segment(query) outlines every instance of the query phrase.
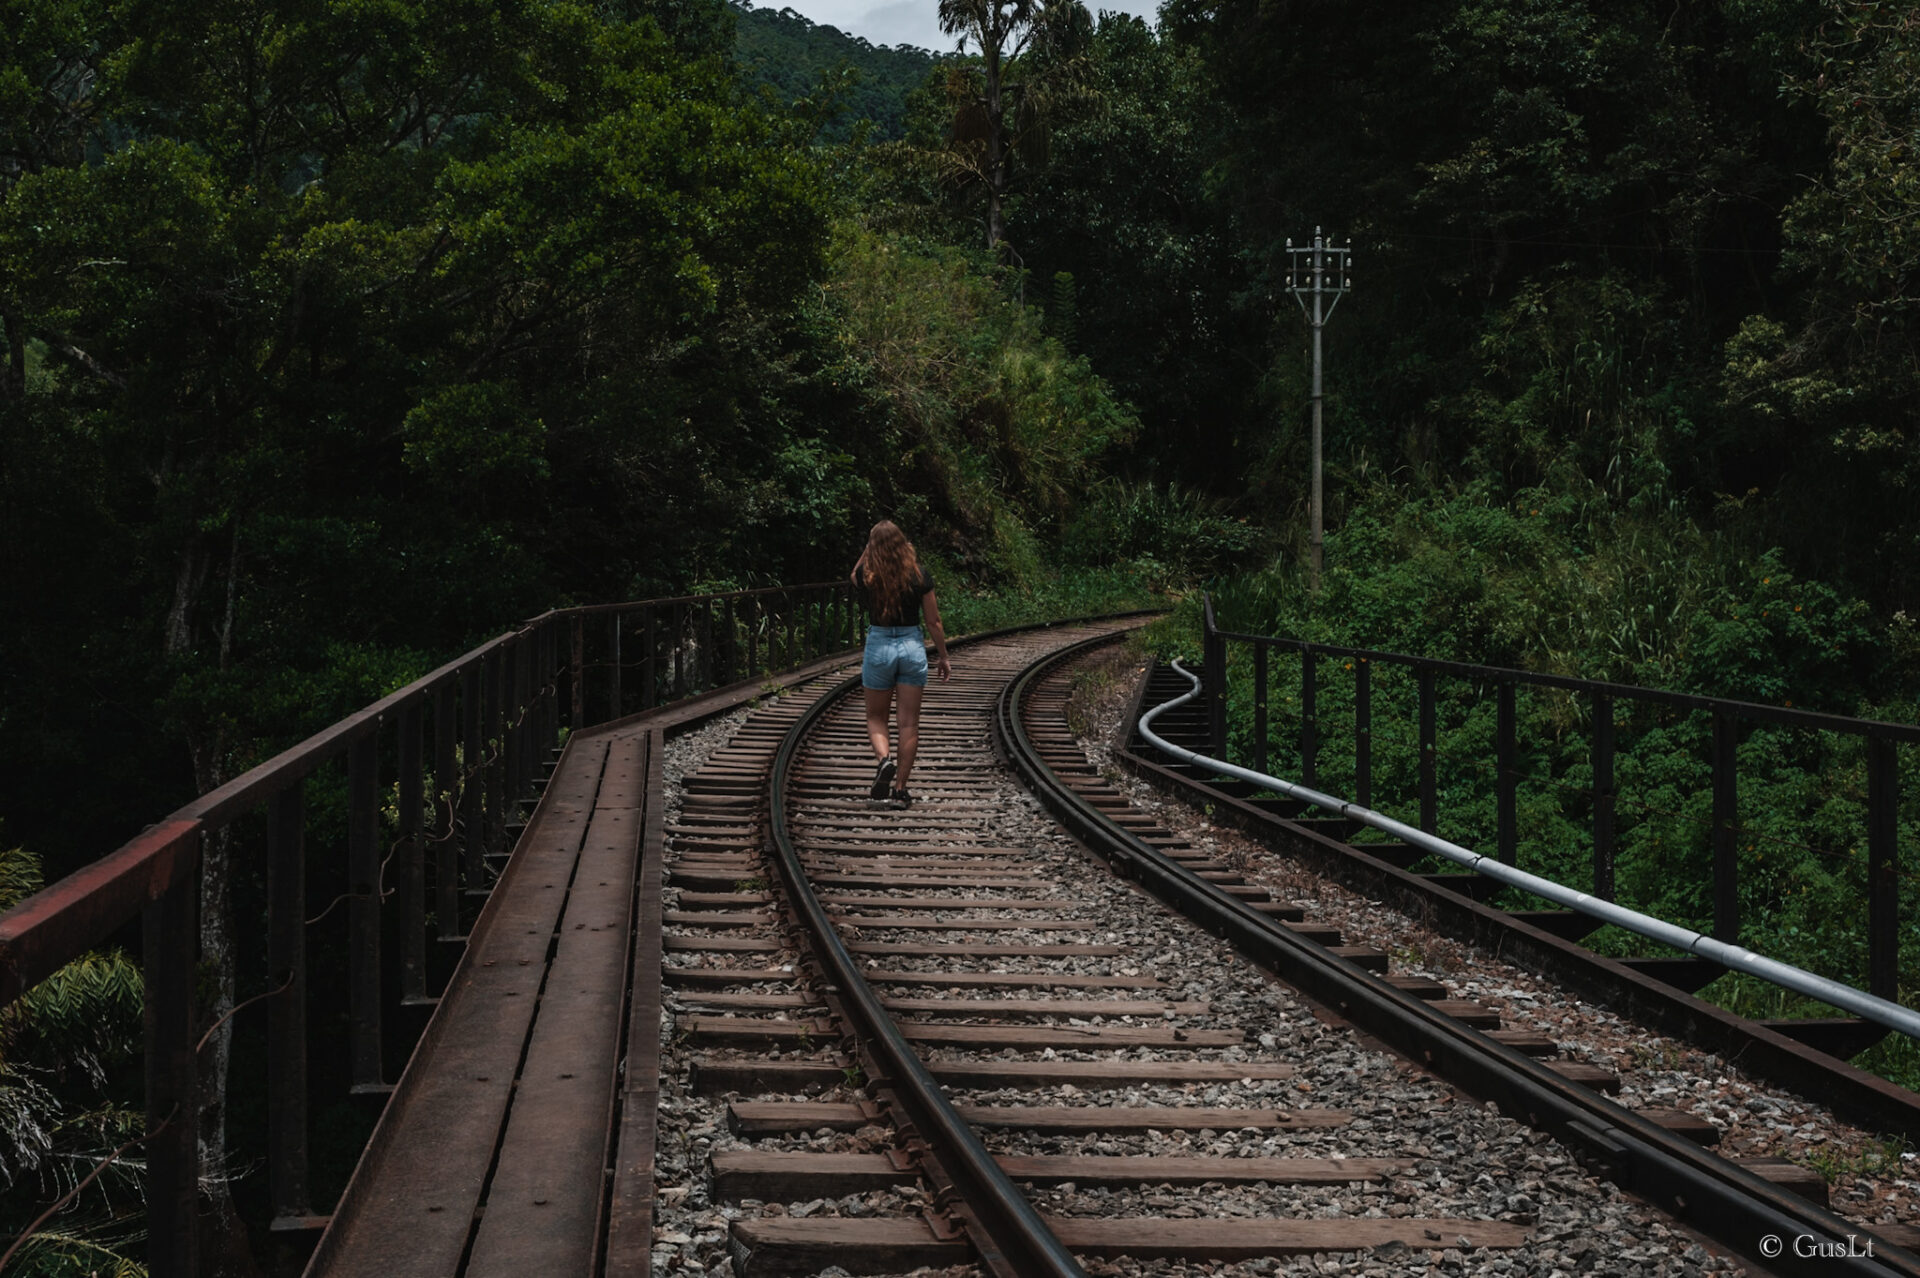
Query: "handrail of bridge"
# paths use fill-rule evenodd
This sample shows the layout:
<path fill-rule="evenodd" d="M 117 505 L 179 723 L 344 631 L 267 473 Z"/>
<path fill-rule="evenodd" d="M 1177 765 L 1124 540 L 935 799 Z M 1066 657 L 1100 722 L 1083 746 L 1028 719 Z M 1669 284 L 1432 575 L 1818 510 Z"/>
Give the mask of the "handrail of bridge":
<path fill-rule="evenodd" d="M 1865 738 L 1868 948 L 1866 991 L 1879 1000 L 1899 1002 L 1898 745 L 1920 742 L 1920 726 L 1615 683 L 1281 637 L 1240 633 L 1220 628 L 1211 596 L 1203 598 L 1203 690 L 1211 755 L 1227 758 L 1227 644 L 1240 643 L 1252 647 L 1252 772 L 1267 773 L 1269 652 L 1298 653 L 1301 665 L 1298 748 L 1303 786 L 1316 788 L 1320 730 L 1318 661 L 1323 658 L 1349 661 L 1353 675 L 1355 805 L 1372 807 L 1372 671 L 1376 665 L 1411 669 L 1417 685 L 1419 831 L 1434 836 L 1438 822 L 1436 679 L 1441 676 L 1492 686 L 1495 702 L 1496 861 L 1511 867 L 1518 861 L 1516 689 L 1525 686 L 1584 695 L 1591 705 L 1593 897 L 1613 900 L 1617 786 L 1615 775 L 1615 701 L 1628 701 L 1711 715 L 1710 776 L 1713 939 L 1737 945 L 1740 933 L 1738 778 L 1739 729 L 1743 723 L 1769 724 L 1859 736 Z"/>
<path fill-rule="evenodd" d="M 1136 729 L 1148 743 L 1177 760 L 1233 777 L 1389 834 L 1401 841 L 1564 907 L 1801 994 L 1815 998 L 1920 1040 L 1920 1012 L 1864 993 L 1845 984 L 1707 936 L 1699 932 L 1594 897 L 1507 865 L 1363 806 L 1278 777 L 1195 752 L 1163 739 L 1152 730 L 1153 719 L 1203 694 L 1202 680 L 1176 660 L 1171 668 L 1189 680 L 1192 690 L 1157 706 L 1141 716 Z"/>
<path fill-rule="evenodd" d="M 464 944 L 464 921 L 491 883 L 492 868 L 560 735 L 844 650 L 857 642 L 860 620 L 848 581 L 840 581 L 557 609 L 505 632 L 196 799 L 112 851 L 0 914 L 0 1008 L 139 917 L 145 980 L 146 1183 L 149 1268 L 156 1278 L 184 1278 L 197 1272 L 199 1054 L 214 1031 L 196 1015 L 200 853 L 207 839 L 258 837 L 240 823 L 264 809 L 266 967 L 260 998 L 268 1002 L 266 1162 L 275 1229 L 300 1231 L 319 1224 L 309 1195 L 309 991 L 346 1003 L 347 1091 L 383 1095 L 411 1040 L 385 1031 L 399 1008 L 433 1004 L 429 935 L 449 946 Z M 345 870 L 307 856 L 307 780 L 344 756 L 346 768 Z M 347 904 L 344 999 L 309 974 L 307 928 L 328 916 L 331 904 L 308 918 L 307 880 L 324 876 Z M 402 936 L 397 963 L 383 961 L 383 933 Z"/>

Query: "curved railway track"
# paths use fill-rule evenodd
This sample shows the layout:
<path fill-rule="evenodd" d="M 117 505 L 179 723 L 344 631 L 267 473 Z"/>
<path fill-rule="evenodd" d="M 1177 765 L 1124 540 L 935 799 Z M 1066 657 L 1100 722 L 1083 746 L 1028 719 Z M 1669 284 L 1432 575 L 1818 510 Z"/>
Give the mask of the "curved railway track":
<path fill-rule="evenodd" d="M 1364 1251 L 1388 1267 L 1538 1273 L 1601 1268 L 1596 1239 L 1654 1274 L 1733 1267 L 1698 1244 L 1696 1229 L 1751 1257 L 1769 1236 L 1841 1239 L 1860 1232 L 1795 1193 L 1818 1191 L 1797 1168 L 1734 1165 L 1699 1148 L 1712 1129 L 1689 1116 L 1609 1106 L 1605 1071 L 1549 1061 L 1550 1039 L 1501 1029 L 1495 1016 L 1429 980 L 1393 978 L 1384 952 L 1351 945 L 1133 808 L 1088 762 L 1064 720 L 1069 660 L 1119 631 L 1100 623 L 1005 635 L 960 650 L 952 683 L 930 689 L 910 810 L 866 800 L 872 769 L 853 679 L 821 681 L 756 712 L 687 779 L 670 835 L 665 981 L 670 992 L 661 1176 L 684 1181 L 664 1191 L 655 1272 L 703 1272 L 722 1241 L 740 1274 L 897 1273 L 923 1266 L 969 1266 L 1032 1278 L 1126 1265 L 1237 1265 L 1265 1273 L 1289 1257 Z M 1779 1272 L 1920 1273 L 1912 1256 L 1884 1244 L 1871 1255 L 1768 1259 Z M 1574 1153 L 1687 1224 L 1620 1196 L 1578 1166 Z"/>

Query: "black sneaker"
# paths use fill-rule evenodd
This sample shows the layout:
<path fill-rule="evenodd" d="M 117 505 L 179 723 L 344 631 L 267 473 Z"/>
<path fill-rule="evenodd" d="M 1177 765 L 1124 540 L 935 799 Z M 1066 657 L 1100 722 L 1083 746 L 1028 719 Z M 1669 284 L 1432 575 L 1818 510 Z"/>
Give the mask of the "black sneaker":
<path fill-rule="evenodd" d="M 902 808 L 910 806 L 914 800 L 910 792 L 904 789 L 891 792 L 891 799 Z"/>
<path fill-rule="evenodd" d="M 896 762 L 891 755 L 879 762 L 870 791 L 870 799 L 877 801 L 887 798 L 896 769 Z"/>

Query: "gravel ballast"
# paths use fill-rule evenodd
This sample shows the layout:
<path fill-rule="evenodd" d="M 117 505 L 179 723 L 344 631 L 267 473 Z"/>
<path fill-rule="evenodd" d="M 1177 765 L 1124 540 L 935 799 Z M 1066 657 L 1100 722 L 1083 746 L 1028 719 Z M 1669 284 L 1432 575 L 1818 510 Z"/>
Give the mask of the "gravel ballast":
<path fill-rule="evenodd" d="M 1122 946 L 1122 955 L 972 963 L 972 969 L 1157 976 L 1168 988 L 1134 993 L 1159 1000 L 1206 1001 L 1206 1013 L 1113 1018 L 1054 1016 L 1033 1024 L 1155 1024 L 1182 1030 L 1229 1026 L 1245 1030 L 1245 1044 L 1198 1052 L 1204 1059 L 1291 1064 L 1292 1078 L 1112 1090 L 959 1091 L 954 1099 L 971 1104 L 1339 1109 L 1353 1116 L 1345 1125 L 1305 1129 L 1049 1135 L 995 1128 L 983 1134 L 990 1148 L 1002 1153 L 1406 1159 L 1412 1166 L 1378 1181 L 1331 1185 L 1047 1186 L 1033 1192 L 1045 1212 L 1078 1217 L 1161 1216 L 1180 1218 L 1451 1217 L 1505 1221 L 1527 1226 L 1530 1241 L 1516 1250 L 1381 1249 L 1231 1264 L 1089 1259 L 1089 1272 L 1108 1274 L 1498 1273 L 1519 1275 L 1740 1273 L 1740 1268 L 1652 1210 L 1588 1174 L 1556 1143 L 1470 1101 L 1396 1057 L 1371 1049 L 1213 938 L 1103 870 L 1057 828 L 1011 775 L 994 767 L 990 841 L 1025 852 L 1016 862 L 1044 873 L 1045 890 L 1007 889 L 1007 894 L 1071 898 L 1076 931 L 859 931 L 860 939 L 1053 943 L 1091 941 Z M 726 1225 L 742 1215 L 907 1215 L 927 1204 L 917 1188 L 803 1203 L 710 1202 L 706 1159 L 715 1151 L 740 1147 L 872 1152 L 893 1141 L 884 1126 L 746 1141 L 726 1129 L 726 1098 L 693 1097 L 673 1017 L 698 1000 L 670 988 L 664 1022 L 655 1274 L 730 1274 Z M 1551 990 L 1401 920 L 1383 919 L 1359 897 L 1280 866 L 1275 855 L 1209 823 L 1109 768 L 1109 777 L 1196 845 L 1221 848 L 1253 878 L 1358 942 L 1375 944 L 1395 955 L 1396 970 L 1445 979 L 1456 994 L 1497 1008 L 1513 1025 L 1544 1029 L 1597 1063 L 1619 1066 L 1616 1054 L 1647 1035 L 1620 1025 L 1615 1047 L 1591 1028 L 1607 1019 L 1592 1008 L 1562 1007 Z M 668 742 L 669 821 L 678 813 L 682 781 L 738 729 L 743 711 Z M 1640 1103 L 1682 1106 L 1717 1117 L 1680 1054 L 1669 1071 L 1634 1069 L 1628 1083 Z M 968 1019 L 974 987 L 880 986 L 882 994 L 951 1000 L 954 1020 Z M 1742 1108 L 1728 1127 L 1804 1126 L 1799 1109 L 1764 1115 Z M 1085 743 L 1098 761 L 1124 693 L 1088 727 Z M 1127 1059 L 1189 1058 L 1190 1051 L 1136 1047 Z M 1059 989 L 1026 991 L 1031 997 L 1098 997 L 1113 991 Z M 843 1084 L 808 1099 L 852 1101 L 861 1093 Z M 937 972 L 938 959 L 895 960 L 888 963 Z M 1057 1058 L 1113 1056 L 1068 1048 L 1049 1053 Z M 792 951 L 763 957 L 771 967 L 798 961 Z M 700 955 L 669 954 L 668 963 L 698 963 Z"/>

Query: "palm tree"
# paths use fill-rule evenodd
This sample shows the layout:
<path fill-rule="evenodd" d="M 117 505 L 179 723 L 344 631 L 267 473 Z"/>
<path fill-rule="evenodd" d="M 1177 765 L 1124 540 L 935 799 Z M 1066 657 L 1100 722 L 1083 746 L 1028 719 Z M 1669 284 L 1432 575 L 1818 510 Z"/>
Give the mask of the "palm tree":
<path fill-rule="evenodd" d="M 970 41 L 979 47 L 979 65 L 954 64 L 947 73 L 947 90 L 954 113 L 947 158 L 956 175 L 981 182 L 987 197 L 987 248 L 996 252 L 1004 241 L 1004 203 L 1013 183 L 1015 156 L 1032 164 L 1045 155 L 1045 122 L 1052 108 L 1078 90 L 1093 21 L 1082 0 L 939 0 L 938 17 L 943 33 L 958 37 L 962 51 Z"/>

